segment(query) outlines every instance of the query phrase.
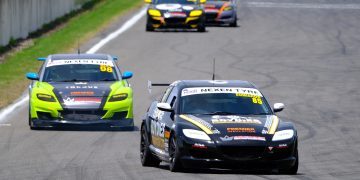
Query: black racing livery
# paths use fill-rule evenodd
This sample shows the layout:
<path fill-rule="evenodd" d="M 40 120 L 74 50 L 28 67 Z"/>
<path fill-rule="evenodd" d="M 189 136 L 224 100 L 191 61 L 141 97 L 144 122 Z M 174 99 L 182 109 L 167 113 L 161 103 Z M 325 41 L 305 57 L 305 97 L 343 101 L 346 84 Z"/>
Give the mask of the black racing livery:
<path fill-rule="evenodd" d="M 275 113 L 283 110 L 284 104 L 275 102 L 273 110 L 269 105 L 265 98 L 257 88 L 251 82 L 235 80 L 226 81 L 190 80 L 181 80 L 169 85 L 160 101 L 152 102 L 143 120 L 141 127 L 141 134 L 140 153 L 142 166 L 158 166 L 161 161 L 168 162 L 171 171 L 181 171 L 187 168 L 200 169 L 216 168 L 237 169 L 274 169 L 283 174 L 296 174 L 299 162 L 298 153 L 298 141 L 297 132 L 293 124 L 279 119 Z"/>
<path fill-rule="evenodd" d="M 230 26 L 231 27 L 237 27 L 237 7 L 236 0 L 207 0 L 206 4 L 204 4 L 205 11 L 206 17 L 206 24 L 211 25 L 221 25 L 226 24 Z"/>
<path fill-rule="evenodd" d="M 176 28 L 195 29 L 200 32 L 206 32 L 205 21 L 205 15 L 204 10 L 202 4 L 206 2 L 206 0 L 145 0 L 146 3 L 150 3 L 147 12 L 146 31 L 154 31 L 155 29 L 166 28 Z"/>

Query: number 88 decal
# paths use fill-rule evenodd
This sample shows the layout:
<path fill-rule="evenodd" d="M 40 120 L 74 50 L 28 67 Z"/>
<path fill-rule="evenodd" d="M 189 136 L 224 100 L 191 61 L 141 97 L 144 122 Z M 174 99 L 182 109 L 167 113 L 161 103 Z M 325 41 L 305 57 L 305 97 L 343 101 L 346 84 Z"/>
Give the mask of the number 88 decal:
<path fill-rule="evenodd" d="M 260 104 L 261 105 L 262 104 L 262 100 L 261 97 L 253 97 L 252 100 L 252 102 L 256 104 Z"/>
<path fill-rule="evenodd" d="M 104 65 L 100 65 L 100 71 L 103 72 L 107 72 L 112 73 L 113 71 L 112 67 L 110 66 Z"/>

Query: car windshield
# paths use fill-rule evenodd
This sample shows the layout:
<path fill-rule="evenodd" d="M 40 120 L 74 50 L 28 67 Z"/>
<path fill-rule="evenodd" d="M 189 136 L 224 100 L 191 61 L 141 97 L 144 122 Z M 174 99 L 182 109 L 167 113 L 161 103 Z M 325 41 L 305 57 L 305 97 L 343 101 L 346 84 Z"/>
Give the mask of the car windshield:
<path fill-rule="evenodd" d="M 249 88 L 228 88 L 233 90 L 230 92 L 225 92 L 213 91 L 217 89 L 215 88 L 205 93 L 197 88 L 187 88 L 182 91 L 182 96 L 180 104 L 180 114 L 197 114 L 220 115 L 262 115 L 273 114 L 267 103 L 265 99 L 258 90 Z M 256 94 L 254 93 L 245 93 L 240 91 L 247 89 L 255 90 Z M 197 92 L 193 92 L 197 89 Z M 240 90 L 237 92 L 236 90 Z M 206 89 L 209 90 L 209 88 Z"/>
<path fill-rule="evenodd" d="M 198 1 L 196 0 L 155 0 L 154 3 L 155 4 L 191 4 L 189 5 L 194 4 L 198 4 Z"/>
<path fill-rule="evenodd" d="M 58 65 L 54 66 L 46 67 L 43 78 L 44 83 L 45 82 L 66 82 L 87 81 L 114 81 L 118 80 L 118 77 L 114 68 L 114 67 L 110 66 L 95 64 L 69 64 L 65 65 Z"/>

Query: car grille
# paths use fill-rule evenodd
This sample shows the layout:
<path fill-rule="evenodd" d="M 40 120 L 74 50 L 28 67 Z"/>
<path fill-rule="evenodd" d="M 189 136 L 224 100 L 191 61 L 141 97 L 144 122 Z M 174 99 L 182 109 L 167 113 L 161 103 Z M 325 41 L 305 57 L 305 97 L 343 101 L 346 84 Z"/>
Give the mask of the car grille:
<path fill-rule="evenodd" d="M 209 151 L 200 150 L 194 149 L 190 149 L 189 152 L 190 155 L 195 158 L 202 159 L 214 159 L 219 158 L 219 155 L 213 152 Z"/>
<path fill-rule="evenodd" d="M 206 16 L 206 20 L 209 21 L 215 20 L 217 18 L 217 14 L 215 13 L 207 13 Z"/>
<path fill-rule="evenodd" d="M 102 110 L 95 109 L 97 110 L 68 110 L 60 111 L 61 115 L 61 117 L 65 120 L 71 120 L 78 121 L 85 120 L 83 121 L 99 120 L 105 115 L 106 111 Z"/>
<path fill-rule="evenodd" d="M 265 147 L 263 146 L 221 146 L 220 148 L 222 153 L 227 157 L 229 158 L 241 160 L 246 160 L 257 159 L 262 156 L 265 150 Z"/>
<path fill-rule="evenodd" d="M 221 19 L 228 19 L 232 17 L 231 15 L 226 15 L 228 16 L 222 16 Z"/>
<path fill-rule="evenodd" d="M 165 21 L 167 25 L 171 25 L 184 24 L 186 20 L 186 18 L 169 18 L 165 19 Z"/>

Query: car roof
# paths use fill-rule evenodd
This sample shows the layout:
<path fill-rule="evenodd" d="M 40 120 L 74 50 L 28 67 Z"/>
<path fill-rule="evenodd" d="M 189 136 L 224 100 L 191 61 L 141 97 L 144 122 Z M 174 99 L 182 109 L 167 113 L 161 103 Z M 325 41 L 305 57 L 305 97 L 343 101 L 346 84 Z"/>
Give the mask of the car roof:
<path fill-rule="evenodd" d="M 180 87 L 180 89 L 191 87 L 234 87 L 249 88 L 253 88 L 257 89 L 254 84 L 251 83 L 247 81 L 237 80 L 195 80 L 179 80 L 181 81 L 176 81 L 171 85 L 175 86 Z"/>
<path fill-rule="evenodd" d="M 50 60 L 71 60 L 88 59 L 105 60 L 112 60 L 114 59 L 110 56 L 105 54 L 53 54 L 55 55 L 51 55 L 47 58 Z"/>

